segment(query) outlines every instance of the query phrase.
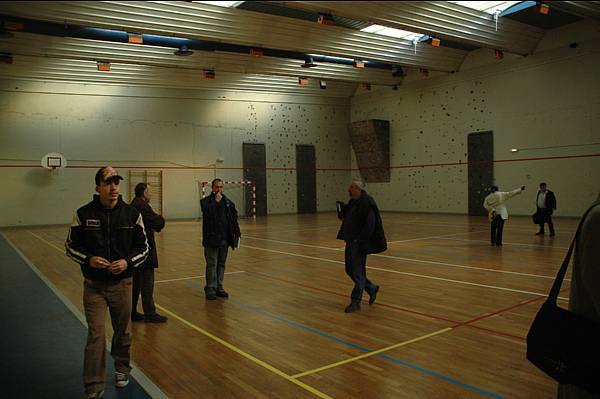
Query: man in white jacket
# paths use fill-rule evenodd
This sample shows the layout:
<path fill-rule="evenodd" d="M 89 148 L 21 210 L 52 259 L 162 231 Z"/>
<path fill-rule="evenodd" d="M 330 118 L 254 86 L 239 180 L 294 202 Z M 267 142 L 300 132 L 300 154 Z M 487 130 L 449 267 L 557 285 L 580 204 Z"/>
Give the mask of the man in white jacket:
<path fill-rule="evenodd" d="M 491 193 L 485 198 L 483 206 L 488 212 L 491 223 L 491 245 L 502 246 L 502 238 L 504 221 L 508 219 L 508 213 L 505 202 L 516 195 L 520 194 L 525 190 L 525 186 L 522 187 L 509 192 L 502 192 L 498 190 L 498 186 L 491 186 Z"/>

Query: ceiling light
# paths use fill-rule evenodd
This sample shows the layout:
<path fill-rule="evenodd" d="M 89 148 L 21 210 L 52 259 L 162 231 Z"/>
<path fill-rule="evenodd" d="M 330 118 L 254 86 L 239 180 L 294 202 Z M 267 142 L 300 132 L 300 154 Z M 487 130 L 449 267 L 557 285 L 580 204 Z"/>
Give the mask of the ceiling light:
<path fill-rule="evenodd" d="M 409 31 L 392 28 L 374 24 L 360 30 L 363 32 L 376 34 L 401 39 L 409 40 L 411 41 L 415 38 L 419 38 L 423 35 L 421 34 Z"/>
<path fill-rule="evenodd" d="M 515 153 L 519 151 L 519 149 L 518 148 L 517 148 L 510 149 L 512 150 L 510 151 Z"/>
<path fill-rule="evenodd" d="M 230 8 L 235 8 L 245 2 L 243 1 L 191 1 L 194 3 L 198 3 L 211 5 Z"/>
<path fill-rule="evenodd" d="M 520 1 L 449 1 L 450 3 L 454 3 L 468 8 L 484 12 L 490 14 L 495 14 L 497 10 L 503 11 L 508 8 L 517 3 L 520 3 Z"/>
<path fill-rule="evenodd" d="M 175 55 L 180 56 L 188 56 L 193 54 L 194 53 L 191 49 L 190 51 L 186 45 L 182 45 L 179 49 L 174 52 Z"/>

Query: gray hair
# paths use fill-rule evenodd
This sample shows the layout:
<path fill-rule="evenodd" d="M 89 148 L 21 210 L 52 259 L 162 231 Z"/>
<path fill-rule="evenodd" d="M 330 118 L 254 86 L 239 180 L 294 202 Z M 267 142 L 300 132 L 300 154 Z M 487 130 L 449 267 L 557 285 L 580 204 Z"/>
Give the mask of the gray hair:
<path fill-rule="evenodd" d="M 364 191 L 366 187 L 364 182 L 361 180 L 357 179 L 353 179 L 352 182 L 353 183 L 361 190 Z"/>

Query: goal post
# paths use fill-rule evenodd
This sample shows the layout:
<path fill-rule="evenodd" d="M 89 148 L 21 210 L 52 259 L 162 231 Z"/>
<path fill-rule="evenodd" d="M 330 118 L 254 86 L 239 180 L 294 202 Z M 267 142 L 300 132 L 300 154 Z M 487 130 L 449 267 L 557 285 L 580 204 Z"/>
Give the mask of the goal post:
<path fill-rule="evenodd" d="M 239 217 L 256 219 L 256 186 L 254 181 L 246 180 L 240 181 L 223 181 L 224 187 L 224 194 L 235 203 Z M 204 181 L 199 183 L 200 189 L 202 199 L 210 195 L 212 190 L 211 182 Z"/>

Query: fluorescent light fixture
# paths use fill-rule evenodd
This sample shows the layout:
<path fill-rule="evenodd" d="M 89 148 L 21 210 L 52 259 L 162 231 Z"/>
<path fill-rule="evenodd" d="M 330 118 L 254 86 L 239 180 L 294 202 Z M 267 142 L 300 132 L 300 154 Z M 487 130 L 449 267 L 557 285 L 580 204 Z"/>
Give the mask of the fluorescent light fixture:
<path fill-rule="evenodd" d="M 517 148 L 513 148 L 512 147 L 511 152 L 517 152 L 520 150 Z"/>
<path fill-rule="evenodd" d="M 485 12 L 489 14 L 495 14 L 497 10 L 502 11 L 510 7 L 515 4 L 520 3 L 520 1 L 449 1 L 450 3 L 454 3 L 472 9 Z"/>
<path fill-rule="evenodd" d="M 392 28 L 374 24 L 360 30 L 363 32 L 376 34 L 391 37 L 407 40 L 411 41 L 417 37 L 417 39 L 424 35 L 409 31 Z"/>
<path fill-rule="evenodd" d="M 229 8 L 235 8 L 245 2 L 243 1 L 191 1 L 194 3 L 199 3 L 217 6 Z"/>

